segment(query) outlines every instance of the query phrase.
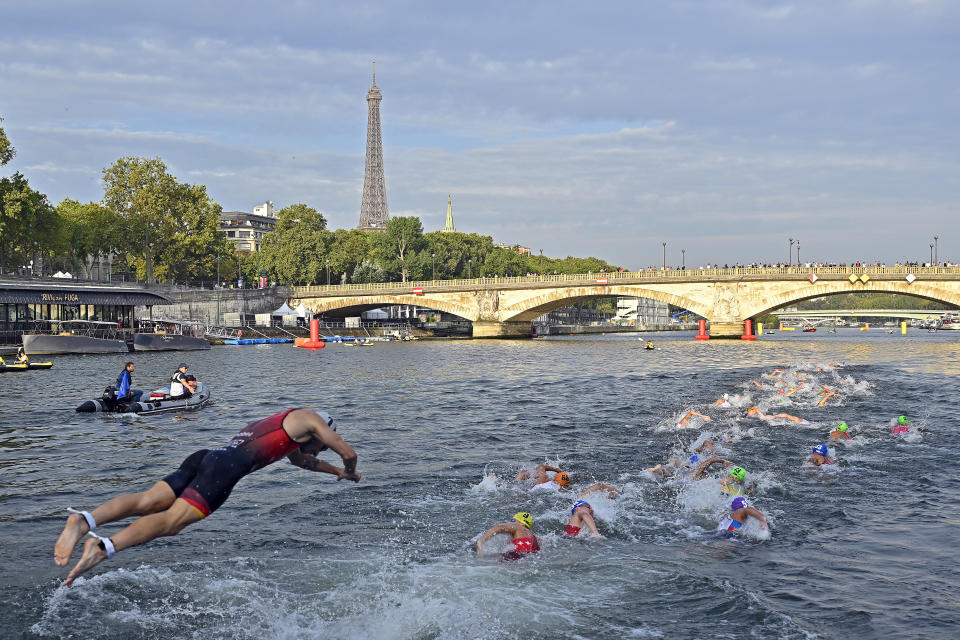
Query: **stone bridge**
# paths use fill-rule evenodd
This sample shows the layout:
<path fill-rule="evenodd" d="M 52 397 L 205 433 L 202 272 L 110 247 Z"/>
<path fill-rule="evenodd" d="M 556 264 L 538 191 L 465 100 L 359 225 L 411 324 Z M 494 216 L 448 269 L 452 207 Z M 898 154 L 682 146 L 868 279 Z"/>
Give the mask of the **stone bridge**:
<path fill-rule="evenodd" d="M 745 321 L 790 304 L 815 297 L 854 292 L 885 292 L 910 295 L 960 306 L 960 267 L 897 267 L 749 268 L 661 270 L 591 274 L 570 274 L 429 281 L 293 287 L 292 307 L 302 302 L 315 312 L 349 316 L 380 307 L 392 305 L 417 305 L 454 314 L 473 322 L 474 338 L 529 337 L 532 320 L 552 310 L 595 297 L 630 296 L 659 300 L 694 312 L 707 319 L 711 337 L 732 338 L 742 335 Z"/>

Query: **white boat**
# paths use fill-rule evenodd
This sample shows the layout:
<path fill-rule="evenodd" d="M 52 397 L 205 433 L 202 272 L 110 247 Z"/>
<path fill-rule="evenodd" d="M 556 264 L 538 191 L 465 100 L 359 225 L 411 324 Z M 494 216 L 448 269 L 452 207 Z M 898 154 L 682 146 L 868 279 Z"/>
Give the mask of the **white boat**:
<path fill-rule="evenodd" d="M 50 329 L 31 333 L 23 333 L 22 338 L 25 353 L 30 356 L 57 354 L 66 354 L 125 353 L 130 351 L 116 322 L 106 322 L 75 320 L 67 321 L 49 321 Z"/>

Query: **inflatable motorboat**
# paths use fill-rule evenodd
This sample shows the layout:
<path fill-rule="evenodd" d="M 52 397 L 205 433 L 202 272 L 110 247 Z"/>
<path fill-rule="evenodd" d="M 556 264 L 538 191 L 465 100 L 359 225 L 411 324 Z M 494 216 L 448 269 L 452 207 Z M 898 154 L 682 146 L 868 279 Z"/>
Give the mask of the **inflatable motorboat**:
<path fill-rule="evenodd" d="M 100 398 L 86 401 L 76 408 L 76 412 L 135 413 L 145 415 L 177 411 L 178 412 L 196 410 L 206 405 L 210 399 L 210 393 L 202 382 L 197 382 L 197 388 L 196 392 L 186 397 L 182 396 L 170 397 L 169 392 L 169 387 L 162 388 L 143 396 L 139 402 L 124 402 L 116 400 L 114 387 L 108 387 Z"/>

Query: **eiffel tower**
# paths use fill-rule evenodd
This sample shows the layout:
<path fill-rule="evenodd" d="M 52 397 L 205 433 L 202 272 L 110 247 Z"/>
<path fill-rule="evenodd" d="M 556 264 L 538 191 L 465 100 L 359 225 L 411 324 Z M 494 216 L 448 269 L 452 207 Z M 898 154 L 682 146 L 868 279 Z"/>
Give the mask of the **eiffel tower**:
<path fill-rule="evenodd" d="M 375 81 L 375 60 L 373 66 L 373 80 L 366 97 L 368 104 L 368 119 L 366 145 L 366 159 L 361 212 L 358 228 L 365 231 L 385 230 L 389 215 L 386 196 L 381 131 L 380 110 L 381 92 Z"/>

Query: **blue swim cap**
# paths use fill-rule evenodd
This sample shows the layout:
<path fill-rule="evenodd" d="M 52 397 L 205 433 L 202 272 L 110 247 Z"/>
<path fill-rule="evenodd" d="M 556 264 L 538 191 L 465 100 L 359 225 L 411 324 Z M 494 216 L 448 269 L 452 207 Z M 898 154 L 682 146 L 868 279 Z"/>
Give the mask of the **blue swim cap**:
<path fill-rule="evenodd" d="M 575 511 L 579 508 L 584 506 L 589 508 L 590 506 L 588 502 L 579 500 L 574 503 L 571 509 L 571 515 L 574 515 Z"/>
<path fill-rule="evenodd" d="M 828 449 L 825 444 L 816 444 L 812 449 L 813 453 L 821 455 L 828 455 Z"/>
<path fill-rule="evenodd" d="M 742 497 L 737 497 L 732 501 L 731 506 L 731 511 L 737 511 L 738 509 L 745 508 L 747 504 L 746 500 Z"/>
<path fill-rule="evenodd" d="M 690 462 L 693 463 L 698 461 L 699 460 L 699 456 L 695 454 L 690 457 Z"/>

